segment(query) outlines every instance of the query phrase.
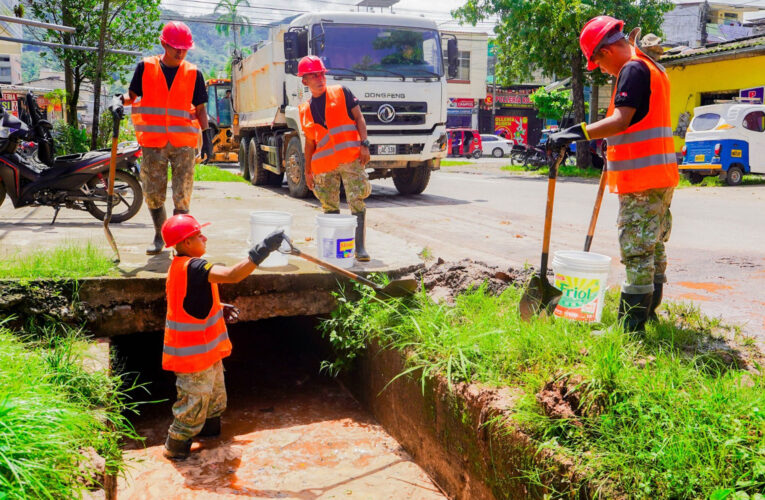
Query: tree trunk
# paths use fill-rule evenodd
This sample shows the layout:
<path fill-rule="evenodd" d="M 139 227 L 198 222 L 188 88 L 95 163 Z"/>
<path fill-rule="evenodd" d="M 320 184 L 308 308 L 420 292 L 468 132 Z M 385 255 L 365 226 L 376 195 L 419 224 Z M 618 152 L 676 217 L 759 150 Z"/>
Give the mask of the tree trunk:
<path fill-rule="evenodd" d="M 571 59 L 572 68 L 572 96 L 574 107 L 574 118 L 577 123 L 586 121 L 585 114 L 584 89 L 584 75 L 582 69 L 582 55 L 580 51 L 576 51 Z M 576 153 L 577 165 L 582 168 L 591 166 L 591 160 L 588 141 L 578 141 L 576 145 Z"/>
<path fill-rule="evenodd" d="M 73 78 L 73 88 L 71 96 L 71 103 L 69 103 L 69 108 L 71 115 L 74 117 L 73 122 L 70 118 L 70 125 L 77 127 L 79 124 L 77 117 L 77 106 L 79 99 L 79 95 L 82 82 L 84 78 L 80 74 L 80 70 L 79 68 L 74 71 Z"/>
<path fill-rule="evenodd" d="M 599 94 L 600 86 L 593 82 L 591 84 L 591 93 L 590 104 L 589 121 L 590 123 L 594 122 L 598 120 L 598 110 Z"/>
<path fill-rule="evenodd" d="M 98 60 L 95 81 L 93 82 L 94 88 L 93 122 L 91 132 L 91 150 L 98 149 L 98 140 L 100 113 L 100 104 L 101 88 L 103 76 L 103 64 L 105 52 L 105 38 L 108 25 L 109 7 L 109 0 L 103 0 L 102 13 L 100 27 L 98 51 Z"/>
<path fill-rule="evenodd" d="M 64 59 L 65 88 L 66 94 L 67 120 L 67 124 L 76 127 L 77 125 L 77 112 L 76 114 L 77 99 L 75 96 L 75 89 L 73 71 L 70 63 Z"/>

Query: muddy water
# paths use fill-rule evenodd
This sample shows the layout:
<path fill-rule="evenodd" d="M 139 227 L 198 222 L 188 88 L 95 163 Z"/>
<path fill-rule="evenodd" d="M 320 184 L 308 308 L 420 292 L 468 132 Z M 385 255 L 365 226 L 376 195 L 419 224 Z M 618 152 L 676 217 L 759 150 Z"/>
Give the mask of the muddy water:
<path fill-rule="evenodd" d="M 117 342 L 117 350 L 128 371 L 141 371 L 141 380 L 150 381 L 151 398 L 169 398 L 166 402 L 145 406 L 133 422 L 139 434 L 146 438 L 145 447 L 132 442 L 125 453 L 133 463 L 126 477 L 119 482 L 118 499 L 204 499 L 279 498 L 309 499 L 340 498 L 378 499 L 445 499 L 428 477 L 396 442 L 358 404 L 337 382 L 319 374 L 320 346 L 311 330 L 310 319 L 267 321 L 234 327 L 230 330 L 235 352 L 225 362 L 229 406 L 222 419 L 223 429 L 221 437 L 195 440 L 190 458 L 182 462 L 172 462 L 162 457 L 162 445 L 170 422 L 174 378 L 150 367 L 158 365 L 162 336 L 154 334 Z"/>

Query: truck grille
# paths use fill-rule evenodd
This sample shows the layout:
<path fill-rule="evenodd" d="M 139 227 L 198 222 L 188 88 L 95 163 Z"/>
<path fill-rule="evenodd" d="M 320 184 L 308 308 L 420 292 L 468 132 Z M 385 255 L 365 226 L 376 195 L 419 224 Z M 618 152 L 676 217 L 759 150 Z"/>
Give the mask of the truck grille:
<path fill-rule="evenodd" d="M 427 112 L 427 102 L 396 102 L 374 101 L 365 101 L 360 103 L 361 109 L 367 125 L 377 125 L 381 126 L 394 125 L 419 125 L 424 124 Z M 392 121 L 386 123 L 381 120 L 378 112 L 381 106 L 387 104 L 391 106 L 395 112 L 395 116 Z"/>

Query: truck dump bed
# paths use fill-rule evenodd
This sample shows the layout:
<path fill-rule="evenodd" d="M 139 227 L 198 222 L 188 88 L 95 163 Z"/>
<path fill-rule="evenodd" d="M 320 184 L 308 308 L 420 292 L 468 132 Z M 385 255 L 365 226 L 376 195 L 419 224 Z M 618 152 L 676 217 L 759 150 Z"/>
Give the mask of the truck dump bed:
<path fill-rule="evenodd" d="M 274 39 L 269 40 L 263 45 L 257 48 L 256 52 L 244 58 L 240 63 L 241 67 L 235 66 L 232 70 L 234 106 L 240 120 L 235 129 L 235 134 L 240 129 L 285 124 L 283 109 L 285 88 L 284 86 L 285 76 L 284 66 L 283 29 L 273 28 L 271 34 Z"/>

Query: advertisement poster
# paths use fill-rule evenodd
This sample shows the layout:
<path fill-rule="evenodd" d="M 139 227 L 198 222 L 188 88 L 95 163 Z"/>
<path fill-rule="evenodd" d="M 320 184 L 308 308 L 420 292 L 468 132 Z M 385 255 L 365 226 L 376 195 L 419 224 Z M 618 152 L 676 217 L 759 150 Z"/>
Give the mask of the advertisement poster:
<path fill-rule="evenodd" d="M 528 136 L 528 117 L 512 116 L 495 116 L 495 134 L 499 135 L 513 141 L 517 145 L 526 145 Z"/>

